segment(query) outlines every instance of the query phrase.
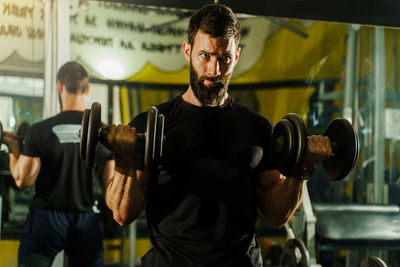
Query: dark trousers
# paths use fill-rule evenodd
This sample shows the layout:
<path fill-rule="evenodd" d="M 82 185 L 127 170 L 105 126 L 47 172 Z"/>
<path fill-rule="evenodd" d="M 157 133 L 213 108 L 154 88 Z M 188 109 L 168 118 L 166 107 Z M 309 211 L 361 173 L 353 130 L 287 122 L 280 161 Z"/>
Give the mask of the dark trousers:
<path fill-rule="evenodd" d="M 97 214 L 86 212 L 71 212 L 47 210 L 38 210 L 29 213 L 21 233 L 18 255 L 18 266 L 50 266 L 58 252 L 64 249 L 66 255 L 71 266 L 104 266 L 104 259 L 101 232 L 99 226 L 99 219 Z"/>

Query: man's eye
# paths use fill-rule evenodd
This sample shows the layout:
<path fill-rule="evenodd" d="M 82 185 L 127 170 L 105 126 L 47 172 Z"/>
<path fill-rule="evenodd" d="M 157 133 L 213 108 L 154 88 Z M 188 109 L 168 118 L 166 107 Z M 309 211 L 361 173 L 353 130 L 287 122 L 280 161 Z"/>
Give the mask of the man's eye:
<path fill-rule="evenodd" d="M 225 63 L 230 63 L 231 61 L 231 57 L 229 56 L 223 56 L 222 59 Z"/>
<path fill-rule="evenodd" d="M 205 59 L 209 58 L 209 54 L 205 53 L 203 53 L 202 52 L 201 57 Z"/>

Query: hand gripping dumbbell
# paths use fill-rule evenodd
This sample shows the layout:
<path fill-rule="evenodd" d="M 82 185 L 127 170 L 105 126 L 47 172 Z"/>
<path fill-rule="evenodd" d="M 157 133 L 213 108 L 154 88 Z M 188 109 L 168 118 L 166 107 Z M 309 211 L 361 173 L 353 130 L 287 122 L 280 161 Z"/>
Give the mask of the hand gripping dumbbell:
<path fill-rule="evenodd" d="M 274 166 L 285 176 L 291 176 L 298 172 L 305 160 L 307 147 L 307 136 L 305 124 L 299 115 L 294 113 L 288 113 L 282 120 L 277 123 L 273 129 L 272 135 L 271 152 L 270 156 Z M 332 180 L 341 180 L 345 178 L 353 168 L 357 161 L 359 152 L 359 144 L 358 137 L 352 126 L 348 120 L 342 118 L 338 118 L 330 122 L 323 136 L 329 137 L 332 147 L 333 155 L 321 162 L 325 173 Z"/>
<path fill-rule="evenodd" d="M 21 152 L 23 148 L 23 142 L 24 138 L 31 126 L 28 122 L 24 121 L 22 122 L 21 122 L 17 129 L 16 135 L 16 139 L 18 140 L 19 151 Z M 3 126 L 1 122 L 0 123 L 0 144 L 4 143 L 3 142 L 4 134 Z"/>
<path fill-rule="evenodd" d="M 102 127 L 101 118 L 101 105 L 95 101 L 90 108 L 92 109 L 86 109 L 83 114 L 80 135 L 81 140 L 80 143 L 80 155 L 81 159 L 86 160 L 86 165 L 90 168 L 95 167 L 95 154 L 97 142 L 106 143 L 107 129 Z M 160 158 L 162 154 L 162 149 L 164 138 L 164 115 L 158 113 L 157 107 L 151 106 L 148 112 L 146 128 L 146 132 L 137 134 L 140 143 L 145 144 L 144 165 L 144 171 L 151 171 L 154 167 L 156 163 Z"/>

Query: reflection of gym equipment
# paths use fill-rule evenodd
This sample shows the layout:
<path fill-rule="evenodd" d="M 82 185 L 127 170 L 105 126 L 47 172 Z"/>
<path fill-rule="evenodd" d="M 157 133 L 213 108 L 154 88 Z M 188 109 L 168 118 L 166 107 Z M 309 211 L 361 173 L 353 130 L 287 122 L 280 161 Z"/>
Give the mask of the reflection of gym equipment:
<path fill-rule="evenodd" d="M 295 238 L 303 240 L 309 255 L 309 265 L 305 264 L 305 260 L 301 261 L 303 265 L 288 265 L 291 266 L 303 266 L 316 267 L 321 265 L 317 263 L 316 254 L 317 246 L 320 250 L 327 247 L 336 250 L 340 249 L 354 251 L 368 248 L 368 250 L 378 249 L 399 250 L 400 238 L 399 224 L 400 218 L 400 207 L 393 205 L 353 204 L 328 204 L 316 203 L 312 204 L 309 197 L 307 187 L 304 187 L 304 191 L 303 200 L 301 206 L 289 222 L 285 226 L 289 242 Z M 383 260 L 375 256 L 371 256 L 363 259 L 362 262 L 366 265 L 360 265 L 360 260 L 357 254 L 348 253 L 346 260 L 346 266 L 386 266 Z M 296 260 L 306 258 L 297 256 Z M 291 264 L 295 264 L 293 259 Z"/>
<path fill-rule="evenodd" d="M 18 235 L 23 222 L 29 209 L 28 201 L 33 197 L 34 190 L 26 190 L 22 191 L 17 188 L 11 176 L 9 168 L 9 153 L 1 150 L 0 159 L 0 190 L 0 214 L 0 239 L 9 236 Z M 31 126 L 28 122 L 24 121 L 19 124 L 16 133 L 16 138 L 18 142 L 19 151 L 21 152 L 23 148 L 23 140 Z M 0 145 L 3 144 L 4 131 L 2 123 L 0 121 Z"/>
<path fill-rule="evenodd" d="M 304 162 L 306 157 L 307 141 L 307 136 L 305 124 L 299 115 L 294 113 L 290 113 L 277 123 L 273 129 L 272 138 L 271 155 L 271 159 L 275 159 L 273 164 L 286 176 L 294 175 L 300 169 Z M 326 175 L 332 180 L 341 180 L 345 178 L 353 168 L 357 161 L 359 152 L 358 137 L 349 121 L 345 119 L 334 119 L 328 126 L 324 135 L 330 138 L 333 155 L 322 162 Z"/>
<path fill-rule="evenodd" d="M 387 267 L 386 263 L 381 259 L 375 256 L 371 256 L 366 258 L 365 258 L 361 261 L 360 266 L 361 267 Z"/>
<path fill-rule="evenodd" d="M 304 243 L 301 239 L 293 237 L 286 242 L 286 243 L 283 249 L 279 264 L 281 266 L 291 267 L 292 266 L 310 266 L 310 259 L 308 251 Z"/>
<path fill-rule="evenodd" d="M 105 140 L 107 133 L 107 128 L 103 128 L 101 125 L 101 105 L 95 101 L 90 108 L 85 110 L 82 119 L 82 124 L 80 134 L 81 139 L 80 146 L 80 154 L 82 159 L 86 160 L 87 166 L 91 168 L 95 166 L 95 154 L 97 142 L 108 142 Z M 153 106 L 148 111 L 146 130 L 146 133 L 138 133 L 137 135 L 140 143 L 145 143 L 144 166 L 144 171 L 151 171 L 153 168 L 156 161 L 161 157 L 164 138 L 164 115 L 158 113 L 157 108 Z"/>

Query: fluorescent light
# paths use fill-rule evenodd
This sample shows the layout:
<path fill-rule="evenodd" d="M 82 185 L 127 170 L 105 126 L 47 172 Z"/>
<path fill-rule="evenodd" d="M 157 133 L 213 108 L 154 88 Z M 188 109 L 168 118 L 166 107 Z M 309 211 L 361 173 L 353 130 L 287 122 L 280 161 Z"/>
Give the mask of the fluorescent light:
<path fill-rule="evenodd" d="M 16 120 L 14 116 L 11 116 L 9 119 L 9 125 L 12 129 L 16 124 Z"/>
<path fill-rule="evenodd" d="M 126 73 L 126 69 L 122 62 L 116 59 L 112 58 L 103 58 L 98 64 L 98 70 L 100 74 L 107 78 L 115 80 L 119 80 L 125 78 Z"/>

